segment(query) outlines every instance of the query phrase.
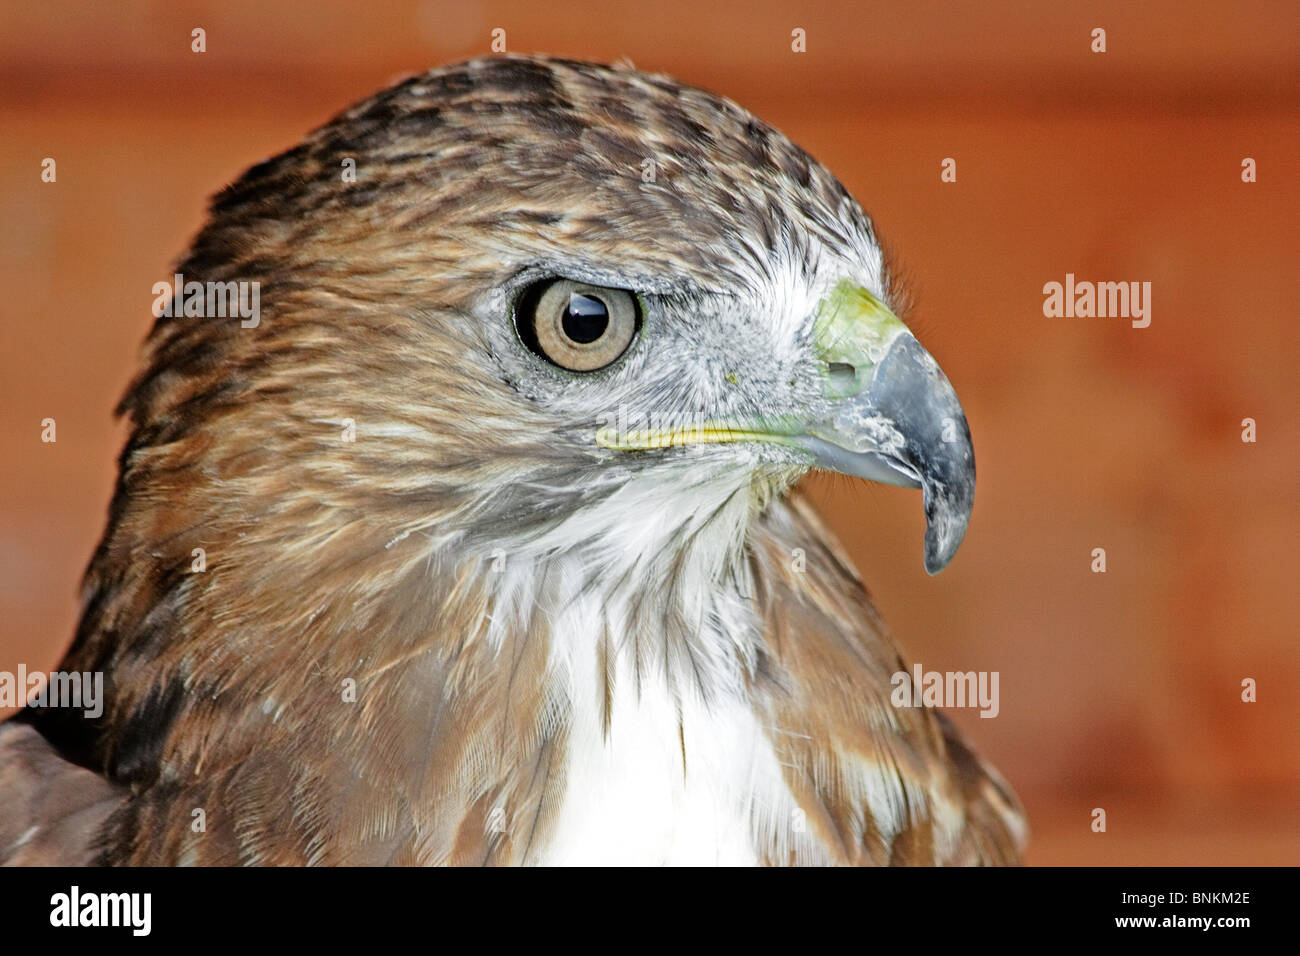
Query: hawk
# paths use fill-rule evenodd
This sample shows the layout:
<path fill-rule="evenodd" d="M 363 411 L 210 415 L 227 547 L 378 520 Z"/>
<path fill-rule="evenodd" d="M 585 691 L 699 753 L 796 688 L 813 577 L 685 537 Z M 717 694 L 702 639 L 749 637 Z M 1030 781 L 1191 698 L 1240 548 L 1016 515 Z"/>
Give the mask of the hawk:
<path fill-rule="evenodd" d="M 936 709 L 892 707 L 890 676 L 908 668 L 844 555 L 792 485 L 813 467 L 923 490 L 926 570 L 942 570 L 962 541 L 973 502 L 974 460 L 967 423 L 950 382 L 890 307 L 897 299 L 871 220 L 837 180 L 805 152 L 733 102 L 657 75 L 536 55 L 476 59 L 405 80 L 350 109 L 292 149 L 255 166 L 214 198 L 209 219 L 176 270 L 189 283 L 257 283 L 259 320 L 177 313 L 154 323 L 142 369 L 118 409 L 132 422 L 106 531 L 87 571 L 80 628 L 60 670 L 103 673 L 107 699 L 102 716 L 31 707 L 0 730 L 0 857 L 12 863 L 199 864 L 1000 864 L 1017 862 L 1025 831 L 1017 800 Z"/>

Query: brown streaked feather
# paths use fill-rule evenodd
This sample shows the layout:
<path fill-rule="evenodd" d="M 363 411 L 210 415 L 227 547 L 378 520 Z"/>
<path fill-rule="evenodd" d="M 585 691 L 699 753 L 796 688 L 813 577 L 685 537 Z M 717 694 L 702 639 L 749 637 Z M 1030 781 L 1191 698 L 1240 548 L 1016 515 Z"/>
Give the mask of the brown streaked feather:
<path fill-rule="evenodd" d="M 825 853 L 821 859 L 768 860 L 781 863 L 830 862 L 845 864 L 1002 864 L 1018 862 L 1025 835 L 1023 813 L 1008 789 L 973 753 L 943 714 L 927 708 L 900 709 L 890 706 L 891 675 L 908 670 L 856 575 L 841 557 L 834 540 L 802 498 L 797 495 L 773 506 L 751 531 L 753 557 L 762 585 L 760 603 L 766 630 L 766 658 L 754 687 L 755 701 L 787 772 L 787 779 Z M 871 809 L 870 792 L 893 809 L 893 822 Z M 806 569 L 800 573 L 791 567 L 795 548 L 806 552 Z"/>

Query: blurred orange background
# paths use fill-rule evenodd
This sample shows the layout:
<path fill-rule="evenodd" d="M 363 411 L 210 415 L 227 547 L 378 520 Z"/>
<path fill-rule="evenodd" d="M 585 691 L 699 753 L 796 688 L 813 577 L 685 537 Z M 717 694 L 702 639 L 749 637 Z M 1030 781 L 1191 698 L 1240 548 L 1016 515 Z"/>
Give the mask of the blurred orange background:
<path fill-rule="evenodd" d="M 917 298 L 910 322 L 953 381 L 968 413 L 979 462 L 979 496 L 966 542 L 948 571 L 931 579 L 921 570 L 922 507 L 915 492 L 813 477 L 808 489 L 857 562 L 899 640 L 927 669 L 1000 671 L 1001 711 L 995 719 L 953 714 L 1024 799 L 1033 829 L 1030 864 L 1300 864 L 1300 592 L 1297 268 L 1300 233 L 1300 7 L 1293 3 L 862 3 L 549 3 L 46 3 L 0 7 L 0 276 L 4 331 L 0 381 L 5 468 L 0 479 L 0 669 L 54 667 L 74 632 L 79 577 L 101 532 L 125 430 L 110 413 L 136 366 L 153 294 L 202 221 L 207 197 L 254 162 L 291 146 L 309 129 L 400 76 L 487 51 L 493 28 L 504 28 L 508 49 L 633 63 L 727 95 L 783 130 L 832 169 L 869 210 Z M 1081 280 L 1151 282 L 1152 325 L 1135 330 L 1126 319 L 1044 318 L 1042 286 L 1069 273 Z M 57 159 L 57 184 L 40 181 L 42 158 Z M 44 417 L 57 419 L 57 444 L 39 440 Z M 207 53 L 190 52 L 192 28 L 207 30 Z M 1107 833 L 1090 831 L 1092 808 L 1107 809 Z M 1244 677 L 1258 681 L 1258 702 L 1240 701 Z M 956 159 L 957 182 L 940 182 L 941 160 Z M 1096 547 L 1107 549 L 1107 573 L 1089 570 Z M 1241 441 L 1242 419 L 1257 421 L 1258 442 Z M 1258 182 L 1242 182 L 1243 158 L 1256 160 Z M 1107 52 L 1090 51 L 1095 27 L 1106 29 Z M 806 30 L 806 53 L 791 51 L 792 29 Z"/>

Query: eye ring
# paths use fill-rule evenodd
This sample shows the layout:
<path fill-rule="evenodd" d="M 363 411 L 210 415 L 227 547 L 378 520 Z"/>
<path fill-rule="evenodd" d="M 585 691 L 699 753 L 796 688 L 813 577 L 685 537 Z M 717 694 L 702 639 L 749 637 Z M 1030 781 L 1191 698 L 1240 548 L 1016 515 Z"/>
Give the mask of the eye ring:
<path fill-rule="evenodd" d="M 607 367 L 624 354 L 636 336 L 640 318 L 636 297 L 628 291 L 565 279 L 553 279 L 536 284 L 520 297 L 515 318 L 516 329 L 522 342 L 538 356 L 563 370 L 579 373 L 592 372 Z"/>

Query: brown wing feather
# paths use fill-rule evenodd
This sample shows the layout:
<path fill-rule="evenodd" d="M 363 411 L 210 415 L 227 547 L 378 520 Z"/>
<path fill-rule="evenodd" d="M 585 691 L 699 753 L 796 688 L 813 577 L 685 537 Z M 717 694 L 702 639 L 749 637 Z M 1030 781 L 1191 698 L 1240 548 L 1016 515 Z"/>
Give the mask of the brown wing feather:
<path fill-rule="evenodd" d="M 796 495 L 786 504 L 777 503 L 756 526 L 751 537 L 769 654 L 755 687 L 755 705 L 767 725 L 790 784 L 818 846 L 814 852 L 791 850 L 770 862 L 865 864 L 1005 864 L 1018 862 L 1026 831 L 1022 811 L 1006 786 L 971 750 L 948 720 L 935 710 L 894 708 L 890 702 L 890 675 L 908 668 L 871 604 L 869 595 L 809 506 Z M 805 568 L 796 571 L 795 555 L 801 549 Z"/>
<path fill-rule="evenodd" d="M 98 852 L 94 840 L 105 820 L 122 801 L 126 791 L 96 774 L 63 759 L 35 728 L 23 722 L 9 721 L 0 727 L 0 865 L 85 865 L 91 863 Z"/>

